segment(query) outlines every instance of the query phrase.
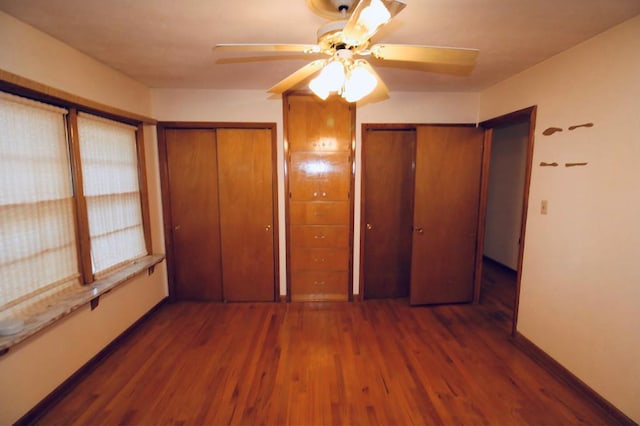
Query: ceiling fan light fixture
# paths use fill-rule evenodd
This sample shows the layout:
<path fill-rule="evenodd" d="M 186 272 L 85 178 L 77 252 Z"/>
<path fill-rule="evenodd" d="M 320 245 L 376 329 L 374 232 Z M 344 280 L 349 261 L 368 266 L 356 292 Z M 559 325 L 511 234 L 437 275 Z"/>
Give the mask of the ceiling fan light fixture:
<path fill-rule="evenodd" d="M 330 93 L 330 91 L 323 85 L 321 80 L 317 77 L 310 81 L 309 86 L 310 90 L 317 96 L 322 100 L 326 100 L 328 97 Z"/>
<path fill-rule="evenodd" d="M 342 96 L 347 102 L 356 102 L 368 95 L 374 90 L 378 83 L 376 77 L 370 73 L 368 69 L 362 63 L 356 62 L 350 71 L 348 76 L 345 81 Z"/>
<path fill-rule="evenodd" d="M 323 100 L 327 98 L 331 92 L 339 92 L 343 86 L 346 78 L 344 64 L 339 60 L 335 60 L 329 62 L 321 71 L 318 76 L 309 82 L 309 87 L 312 91 L 315 94 Z"/>

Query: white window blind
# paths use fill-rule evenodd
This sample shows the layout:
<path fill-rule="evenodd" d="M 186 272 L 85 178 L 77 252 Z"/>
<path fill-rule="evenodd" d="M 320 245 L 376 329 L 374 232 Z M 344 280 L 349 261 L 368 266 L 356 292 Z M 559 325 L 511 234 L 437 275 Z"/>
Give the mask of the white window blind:
<path fill-rule="evenodd" d="M 78 130 L 84 194 L 86 199 L 90 233 L 92 266 L 94 274 L 99 275 L 114 267 L 147 254 L 142 219 L 136 143 L 136 128 L 117 122 L 88 114 L 80 113 L 78 117 Z"/>
<path fill-rule="evenodd" d="M 80 276 L 77 258 L 76 239 L 73 205 L 73 193 L 66 133 L 65 110 L 0 92 L 0 312 L 6 313 L 8 309 L 26 300 L 30 300 L 66 285 L 77 284 Z"/>

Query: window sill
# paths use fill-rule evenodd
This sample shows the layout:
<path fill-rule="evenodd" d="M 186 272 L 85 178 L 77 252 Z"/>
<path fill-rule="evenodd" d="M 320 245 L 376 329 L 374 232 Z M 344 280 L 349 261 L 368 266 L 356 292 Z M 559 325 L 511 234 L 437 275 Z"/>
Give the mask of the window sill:
<path fill-rule="evenodd" d="M 24 318 L 24 328 L 18 333 L 7 336 L 0 336 L 0 355 L 4 354 L 11 348 L 24 340 L 72 313 L 85 304 L 90 304 L 92 309 L 98 306 L 100 296 L 141 273 L 146 269 L 150 275 L 155 266 L 164 260 L 165 255 L 150 255 L 137 260 L 131 264 L 124 267 L 101 279 L 97 280 L 90 284 L 81 286 L 71 292 L 66 292 L 59 296 L 53 296 L 46 309 Z"/>

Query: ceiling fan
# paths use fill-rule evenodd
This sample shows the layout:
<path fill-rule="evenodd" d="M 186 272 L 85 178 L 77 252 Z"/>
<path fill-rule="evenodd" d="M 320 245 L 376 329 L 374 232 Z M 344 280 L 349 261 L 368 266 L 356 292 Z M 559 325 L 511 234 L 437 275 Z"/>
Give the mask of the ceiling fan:
<path fill-rule="evenodd" d="M 269 89 L 270 93 L 281 94 L 295 87 L 316 73 L 319 75 L 310 81 L 309 87 L 319 98 L 326 99 L 331 93 L 337 93 L 349 102 L 356 102 L 366 96 L 381 98 L 388 98 L 388 88 L 366 60 L 361 58 L 369 56 L 381 60 L 395 62 L 394 66 L 399 66 L 398 62 L 405 62 L 452 67 L 457 73 L 467 74 L 473 69 L 478 52 L 478 49 L 438 47 L 432 46 L 401 44 L 371 43 L 371 38 L 406 6 L 406 0 L 306 0 L 311 9 L 325 17 L 339 18 L 327 23 L 318 30 L 316 44 L 217 44 L 214 49 L 225 52 L 258 52 L 278 54 L 301 53 L 328 56 L 327 58 L 315 60 L 299 69 Z"/>

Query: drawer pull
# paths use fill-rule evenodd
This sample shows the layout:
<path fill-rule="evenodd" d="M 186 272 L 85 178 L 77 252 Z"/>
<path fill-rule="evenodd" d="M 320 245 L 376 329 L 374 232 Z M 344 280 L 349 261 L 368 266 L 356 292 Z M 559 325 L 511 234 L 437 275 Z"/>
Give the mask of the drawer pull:
<path fill-rule="evenodd" d="M 313 284 L 316 285 L 325 285 L 325 281 L 314 281 Z"/>
<path fill-rule="evenodd" d="M 327 193 L 326 192 L 322 192 L 322 197 L 326 197 L 327 195 Z"/>
<path fill-rule="evenodd" d="M 326 261 L 325 260 L 324 258 L 314 258 L 314 262 L 318 263 L 322 263 Z"/>
<path fill-rule="evenodd" d="M 313 192 L 313 196 L 314 198 L 318 196 L 318 193 L 317 192 Z"/>
<path fill-rule="evenodd" d="M 326 238 L 325 235 L 316 235 L 315 234 L 314 239 L 324 239 Z"/>

